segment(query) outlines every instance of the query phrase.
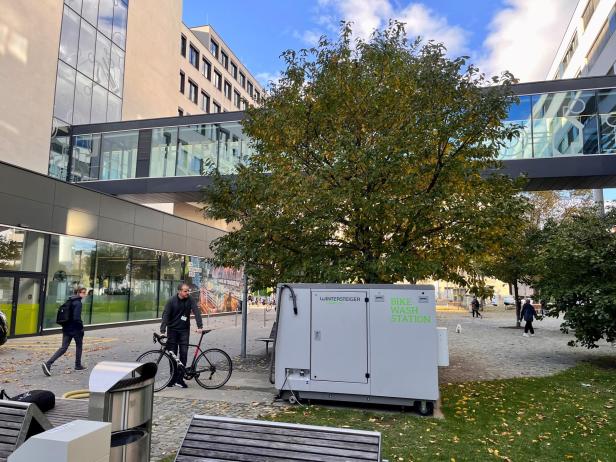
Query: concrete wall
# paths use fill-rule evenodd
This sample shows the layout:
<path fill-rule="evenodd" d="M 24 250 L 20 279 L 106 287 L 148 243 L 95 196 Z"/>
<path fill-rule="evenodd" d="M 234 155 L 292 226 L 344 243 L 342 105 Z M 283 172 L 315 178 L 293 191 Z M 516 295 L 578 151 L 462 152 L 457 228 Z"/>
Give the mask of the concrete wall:
<path fill-rule="evenodd" d="M 51 128 L 63 2 L 59 0 L 42 0 L 30 1 L 0 0 L 0 160 L 46 174 L 48 168 Z"/>
<path fill-rule="evenodd" d="M 202 208 L 188 203 L 175 203 L 173 209 L 173 215 L 180 217 L 209 226 L 216 228 L 225 232 L 229 232 L 235 229 L 239 229 L 239 224 L 235 222 L 228 224 L 223 220 L 218 220 L 208 219 L 203 216 Z"/>
<path fill-rule="evenodd" d="M 180 52 L 180 32 L 182 25 L 182 0 L 131 0 L 129 4 L 126 57 L 125 61 L 124 94 L 122 116 L 123 120 L 141 119 L 171 116 L 177 116 L 179 85 Z"/>
<path fill-rule="evenodd" d="M 6 164 L 0 162 L 0 224 L 80 237 L 202 257 L 210 257 L 209 243 L 224 232 L 220 230 L 161 212 L 153 209 L 99 193 Z"/>

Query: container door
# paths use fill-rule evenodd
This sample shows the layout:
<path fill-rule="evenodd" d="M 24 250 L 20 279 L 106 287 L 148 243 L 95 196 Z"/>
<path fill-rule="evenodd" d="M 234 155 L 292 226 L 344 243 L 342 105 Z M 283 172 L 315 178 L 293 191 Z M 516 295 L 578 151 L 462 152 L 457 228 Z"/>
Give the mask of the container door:
<path fill-rule="evenodd" d="M 346 291 L 312 291 L 311 355 L 311 380 L 316 380 L 359 383 L 367 383 L 368 361 L 367 322 L 367 313 L 366 292 Z"/>

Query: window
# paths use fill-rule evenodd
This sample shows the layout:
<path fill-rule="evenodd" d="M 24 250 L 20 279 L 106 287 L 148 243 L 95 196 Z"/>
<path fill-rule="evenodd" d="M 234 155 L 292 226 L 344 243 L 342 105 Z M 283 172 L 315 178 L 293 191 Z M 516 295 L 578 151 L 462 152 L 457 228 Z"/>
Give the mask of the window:
<path fill-rule="evenodd" d="M 609 16 L 598 35 L 587 56 L 588 68 L 591 68 L 599 57 L 610 39 L 616 30 L 616 8 L 611 11 Z"/>
<path fill-rule="evenodd" d="M 576 32 L 564 56 L 562 61 L 562 65 L 563 71 L 565 70 L 567 65 L 573 56 L 576 50 L 578 45 L 578 41 L 577 32 Z"/>
<path fill-rule="evenodd" d="M 182 108 L 178 107 L 178 116 L 180 116 L 180 117 L 184 115 L 184 110 Z"/>
<path fill-rule="evenodd" d="M 62 26 L 59 53 L 60 59 L 74 68 L 77 66 L 77 61 L 80 25 L 80 16 L 74 12 L 69 8 L 65 7 L 63 11 Z"/>
<path fill-rule="evenodd" d="M 253 85 L 249 80 L 247 83 L 247 91 L 250 96 L 253 97 Z"/>
<path fill-rule="evenodd" d="M 243 110 L 247 110 L 248 108 L 248 103 L 246 99 L 242 99 L 241 102 L 241 109 Z"/>
<path fill-rule="evenodd" d="M 223 89 L 222 88 L 222 76 L 218 71 L 214 71 L 214 86 L 219 90 Z"/>
<path fill-rule="evenodd" d="M 237 80 L 238 76 L 238 68 L 236 64 L 232 62 L 231 63 L 231 73 L 234 79 Z"/>
<path fill-rule="evenodd" d="M 242 88 L 245 89 L 246 87 L 246 79 L 245 75 L 241 72 L 240 71 L 239 76 L 240 76 L 239 81 Z"/>
<path fill-rule="evenodd" d="M 234 91 L 233 95 L 233 99 L 235 107 L 239 109 L 240 107 L 240 94 L 238 91 Z"/>
<path fill-rule="evenodd" d="M 231 93 L 232 89 L 231 84 L 227 81 L 225 79 L 224 86 L 224 93 L 225 97 L 229 100 L 231 100 Z"/>
<path fill-rule="evenodd" d="M 261 96 L 259 91 L 255 91 L 255 99 L 257 103 L 260 103 L 260 98 Z"/>
<path fill-rule="evenodd" d="M 186 38 L 183 34 L 181 37 L 181 55 L 186 58 L 186 54 L 187 40 Z"/>
<path fill-rule="evenodd" d="M 217 102 L 213 102 L 213 108 L 214 108 L 213 112 L 216 113 L 220 113 L 221 111 L 221 106 Z"/>
<path fill-rule="evenodd" d="M 189 48 L 189 62 L 197 69 L 199 69 L 199 58 L 200 54 L 198 50 L 191 44 Z"/>
<path fill-rule="evenodd" d="M 182 94 L 184 94 L 185 90 L 185 73 L 180 71 L 180 82 L 179 89 Z"/>
<path fill-rule="evenodd" d="M 206 58 L 202 58 L 202 73 L 204 77 L 211 81 L 211 64 Z"/>
<path fill-rule="evenodd" d="M 209 113 L 210 111 L 210 98 L 205 92 L 201 92 L 202 101 L 202 105 L 201 107 L 204 112 Z"/>
<path fill-rule="evenodd" d="M 211 39 L 210 42 L 210 52 L 214 55 L 216 59 L 218 59 L 219 53 L 219 47 L 216 41 L 215 41 Z"/>
<path fill-rule="evenodd" d="M 227 71 L 228 69 L 229 63 L 229 59 L 227 54 L 226 53 L 221 51 L 221 56 L 220 61 L 223 66 Z"/>
<path fill-rule="evenodd" d="M 582 15 L 583 25 L 584 29 L 586 29 L 587 25 L 590 21 L 592 17 L 599 2 L 599 0 L 589 0 L 587 5 Z"/>
<path fill-rule="evenodd" d="M 105 37 L 100 33 L 97 33 L 96 50 L 94 68 L 94 78 L 97 83 L 106 88 L 108 87 L 109 79 L 109 69 L 111 49 L 111 41 Z"/>
<path fill-rule="evenodd" d="M 193 103 L 197 104 L 198 100 L 197 101 L 198 95 L 198 86 L 193 82 L 190 79 L 188 80 L 189 84 L 189 98 Z"/>

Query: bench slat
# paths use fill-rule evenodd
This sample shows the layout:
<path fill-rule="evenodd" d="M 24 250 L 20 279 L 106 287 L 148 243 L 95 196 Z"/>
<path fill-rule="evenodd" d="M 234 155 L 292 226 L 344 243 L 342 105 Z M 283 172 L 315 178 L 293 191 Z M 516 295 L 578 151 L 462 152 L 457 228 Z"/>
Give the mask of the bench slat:
<path fill-rule="evenodd" d="M 191 423 L 191 426 L 206 428 L 222 429 L 226 429 L 234 431 L 249 431 L 268 434 L 274 432 L 280 435 L 297 436 L 301 436 L 324 439 L 372 444 L 379 445 L 379 436 L 358 435 L 344 432 L 336 432 L 337 429 L 333 428 L 329 431 L 321 429 L 297 429 L 280 424 L 280 426 L 260 425 L 249 423 L 238 422 L 238 423 L 223 422 L 212 420 L 207 420 L 195 417 Z"/>
<path fill-rule="evenodd" d="M 265 449 L 290 451 L 305 454 L 312 454 L 319 455 L 323 454 L 361 460 L 376 460 L 375 456 L 378 450 L 364 451 L 331 447 L 317 446 L 306 444 L 289 443 L 268 440 L 268 438 L 258 439 L 236 438 L 232 436 L 198 435 L 192 434 L 186 438 L 184 445 L 197 443 L 196 442 L 210 443 L 213 445 L 226 445 L 235 446 L 238 452 L 257 451 Z"/>
<path fill-rule="evenodd" d="M 265 439 L 269 441 L 273 441 L 300 444 L 306 444 L 316 446 L 344 448 L 358 450 L 378 452 L 378 441 L 374 443 L 360 443 L 321 438 L 311 436 L 294 436 L 279 434 L 274 432 L 267 434 L 260 432 L 237 430 L 232 433 L 234 438 L 243 439 L 243 438 L 254 439 Z M 229 436 L 230 432 L 224 429 L 210 428 L 205 429 L 202 427 L 191 426 L 188 431 L 188 435 L 200 435 Z"/>
<path fill-rule="evenodd" d="M 195 446 L 187 447 L 182 446 L 180 450 L 180 455 L 191 455 L 199 457 L 213 457 L 231 461 L 262 462 L 285 461 L 333 462 L 349 462 L 348 458 L 318 454 L 309 454 L 280 450 L 273 450 L 262 448 L 254 448 L 249 451 L 238 452 L 236 445 L 213 445 L 205 443 L 199 447 Z"/>

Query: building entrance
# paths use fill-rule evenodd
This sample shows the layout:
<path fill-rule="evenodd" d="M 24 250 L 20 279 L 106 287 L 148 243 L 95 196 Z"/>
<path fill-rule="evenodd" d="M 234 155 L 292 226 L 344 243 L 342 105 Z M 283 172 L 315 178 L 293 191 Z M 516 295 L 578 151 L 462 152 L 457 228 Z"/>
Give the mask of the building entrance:
<path fill-rule="evenodd" d="M 5 314 L 9 328 L 9 336 L 28 335 L 39 333 L 40 319 L 42 313 L 41 300 L 41 290 L 43 286 L 43 276 L 25 276 L 16 274 L 14 275 L 4 275 L 0 276 L 0 310 Z"/>

